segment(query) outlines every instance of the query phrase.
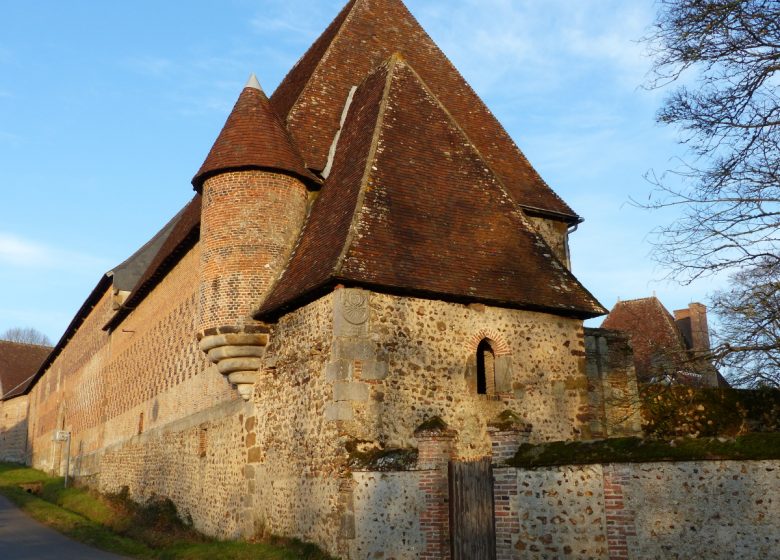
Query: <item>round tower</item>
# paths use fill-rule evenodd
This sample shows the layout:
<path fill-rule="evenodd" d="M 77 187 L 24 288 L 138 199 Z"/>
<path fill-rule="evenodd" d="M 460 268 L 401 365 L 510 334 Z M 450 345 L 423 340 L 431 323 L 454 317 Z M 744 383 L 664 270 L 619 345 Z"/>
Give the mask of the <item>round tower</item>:
<path fill-rule="evenodd" d="M 253 75 L 243 90 L 225 125 L 202 166 L 192 181 L 195 190 L 202 194 L 202 206 L 200 239 L 201 253 L 197 326 L 202 348 L 227 376 L 242 389 L 240 379 L 254 376 L 249 374 L 260 366 L 261 348 L 267 343 L 267 330 L 251 319 L 251 314 L 261 302 L 286 263 L 305 219 L 309 186 L 314 186 L 317 180 L 307 169 L 296 146 Z"/>

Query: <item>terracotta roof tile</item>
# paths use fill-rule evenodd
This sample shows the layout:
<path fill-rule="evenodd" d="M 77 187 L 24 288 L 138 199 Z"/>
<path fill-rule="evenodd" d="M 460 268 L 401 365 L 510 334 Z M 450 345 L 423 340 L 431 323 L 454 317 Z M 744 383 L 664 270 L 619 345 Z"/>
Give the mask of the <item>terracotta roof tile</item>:
<path fill-rule="evenodd" d="M 0 340 L 0 398 L 5 399 L 23 394 L 32 381 L 34 375 L 51 351 L 52 347 L 19 343 Z"/>
<path fill-rule="evenodd" d="M 260 316 L 273 314 L 328 283 L 343 282 L 463 301 L 479 301 L 526 308 L 542 309 L 582 317 L 597 316 L 605 311 L 554 256 L 480 154 L 445 108 L 405 61 L 396 56 L 361 85 L 350 108 L 338 146 L 332 172 L 319 195 L 290 264 L 260 310 Z"/>
<path fill-rule="evenodd" d="M 631 336 L 637 375 L 640 380 L 647 380 L 655 375 L 656 363 L 659 357 L 665 356 L 671 359 L 679 359 L 679 354 L 685 351 L 685 345 L 681 334 L 672 316 L 656 297 L 622 301 L 616 304 L 602 323 L 601 328 L 629 332 Z"/>
<path fill-rule="evenodd" d="M 528 209 L 537 209 L 557 215 L 568 221 L 578 220 L 576 214 L 544 182 L 487 107 L 422 28 L 400 0 L 352 0 L 285 78 L 271 98 L 271 105 L 285 121 L 310 168 L 324 170 L 331 141 L 339 127 L 341 111 L 350 88 L 362 82 L 364 77 L 395 52 L 400 52 L 425 79 L 429 87 L 459 124 L 519 204 Z"/>
<path fill-rule="evenodd" d="M 244 169 L 271 169 L 294 175 L 308 183 L 320 182 L 306 167 L 304 161 L 280 119 L 271 107 L 266 96 L 259 87 L 246 86 L 243 90 L 217 139 L 211 149 L 205 161 L 191 183 L 199 193 L 203 183 L 207 178 L 220 172 Z"/>

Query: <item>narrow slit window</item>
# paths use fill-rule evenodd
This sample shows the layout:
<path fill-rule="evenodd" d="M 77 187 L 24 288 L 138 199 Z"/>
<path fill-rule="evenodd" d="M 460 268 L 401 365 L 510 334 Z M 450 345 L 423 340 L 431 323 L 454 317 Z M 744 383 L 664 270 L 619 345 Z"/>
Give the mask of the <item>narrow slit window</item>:
<path fill-rule="evenodd" d="M 491 346 L 487 339 L 483 339 L 479 344 L 477 348 L 477 394 L 492 395 L 495 393 L 495 355 Z"/>
<path fill-rule="evenodd" d="M 207 437 L 208 433 L 207 428 L 201 427 L 199 431 L 198 448 L 198 457 L 202 458 L 206 457 L 207 453 L 207 448 L 208 442 Z"/>

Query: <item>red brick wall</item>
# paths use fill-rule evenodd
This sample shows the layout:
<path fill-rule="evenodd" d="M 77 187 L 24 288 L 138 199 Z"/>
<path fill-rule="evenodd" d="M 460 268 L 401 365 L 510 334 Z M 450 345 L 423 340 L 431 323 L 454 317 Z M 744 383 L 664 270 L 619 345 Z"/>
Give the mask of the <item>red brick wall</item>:
<path fill-rule="evenodd" d="M 228 325 L 243 326 L 284 265 L 304 220 L 306 210 L 307 192 L 303 184 L 294 178 L 276 173 L 254 170 L 219 174 L 207 180 L 203 187 L 203 204 L 201 228 L 201 275 L 199 293 L 198 330 Z"/>

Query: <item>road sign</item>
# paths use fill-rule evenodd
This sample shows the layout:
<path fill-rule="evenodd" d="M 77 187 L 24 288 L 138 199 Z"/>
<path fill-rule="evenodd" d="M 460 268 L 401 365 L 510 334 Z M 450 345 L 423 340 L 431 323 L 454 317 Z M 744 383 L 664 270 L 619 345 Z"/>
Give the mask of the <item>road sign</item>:
<path fill-rule="evenodd" d="M 57 441 L 68 441 L 70 438 L 70 432 L 63 430 L 59 430 L 55 432 L 54 440 Z"/>

